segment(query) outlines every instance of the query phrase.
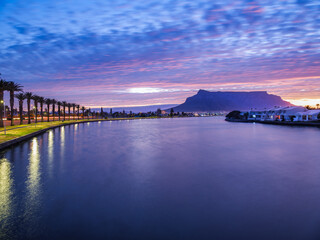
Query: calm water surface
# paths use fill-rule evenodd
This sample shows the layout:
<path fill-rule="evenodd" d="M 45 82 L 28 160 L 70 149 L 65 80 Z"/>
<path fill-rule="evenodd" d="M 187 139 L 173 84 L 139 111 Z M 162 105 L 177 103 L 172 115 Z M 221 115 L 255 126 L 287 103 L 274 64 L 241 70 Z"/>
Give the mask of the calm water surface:
<path fill-rule="evenodd" d="M 162 119 L 91 123 L 57 128 L 2 153 L 0 163 L 0 239 L 215 239 L 296 240 L 320 239 L 320 129 L 224 122 L 222 118 L 187 118 L 185 119 Z"/>

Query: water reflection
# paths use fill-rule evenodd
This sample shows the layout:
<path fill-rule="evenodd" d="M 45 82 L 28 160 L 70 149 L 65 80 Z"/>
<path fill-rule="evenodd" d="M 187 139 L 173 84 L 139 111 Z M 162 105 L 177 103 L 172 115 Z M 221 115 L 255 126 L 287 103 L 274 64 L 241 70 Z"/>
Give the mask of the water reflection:
<path fill-rule="evenodd" d="M 49 174 L 51 178 L 52 176 L 53 166 L 54 150 L 54 137 L 53 130 L 50 130 L 48 134 L 48 162 Z"/>
<path fill-rule="evenodd" d="M 320 214 L 315 210 L 319 205 L 320 192 L 319 139 L 319 129 L 281 127 L 277 126 L 228 123 L 209 118 L 193 118 L 189 119 L 166 119 L 108 123 L 79 124 L 76 128 L 62 127 L 46 134 L 41 145 L 41 136 L 18 146 L 14 147 L 12 152 L 7 152 L 5 160 L 0 156 L 0 239 L 75 239 L 123 239 L 136 238 L 157 239 L 192 239 L 199 235 L 198 239 L 265 239 L 282 240 L 319 239 L 313 234 L 320 220 Z M 52 178 L 50 174 L 47 169 L 52 169 Z M 255 236 L 250 237 L 253 228 Z M 273 237 L 275 231 L 279 236 Z M 300 138 L 305 141 L 295 141 Z"/>
<path fill-rule="evenodd" d="M 11 175 L 11 164 L 6 158 L 2 158 L 1 160 L 0 158 L 0 239 L 2 235 L 2 234 L 6 234 L 4 232 L 6 228 L 8 219 L 10 217 L 12 209 L 12 185 L 13 183 Z"/>
<path fill-rule="evenodd" d="M 27 190 L 26 203 L 25 218 L 26 222 L 30 224 L 33 227 L 37 227 L 33 220 L 37 219 L 37 213 L 39 209 L 40 205 L 40 183 L 41 177 L 40 170 L 40 160 L 39 145 L 38 140 L 37 138 L 33 138 L 31 144 L 30 152 L 29 157 L 28 176 L 27 183 Z"/>
<path fill-rule="evenodd" d="M 61 158 L 63 157 L 65 148 L 65 128 L 63 125 L 60 129 L 60 150 Z"/>

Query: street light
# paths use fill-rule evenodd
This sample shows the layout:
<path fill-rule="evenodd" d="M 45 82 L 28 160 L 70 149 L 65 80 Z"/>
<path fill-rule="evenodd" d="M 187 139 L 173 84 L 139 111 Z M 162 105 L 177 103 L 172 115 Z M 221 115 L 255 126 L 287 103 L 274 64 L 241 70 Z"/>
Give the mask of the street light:
<path fill-rule="evenodd" d="M 4 119 L 5 117 L 5 112 L 6 114 L 5 108 L 5 104 L 4 100 L 1 100 L 0 103 L 3 104 L 4 112 Z M 5 121 L 3 121 L 4 127 L 4 133 L 6 136 L 6 130 Z"/>
<path fill-rule="evenodd" d="M 33 109 L 34 109 L 35 123 L 35 127 L 36 129 L 37 119 L 37 114 L 36 116 L 37 113 L 35 111 L 36 107 L 34 105 Z"/>

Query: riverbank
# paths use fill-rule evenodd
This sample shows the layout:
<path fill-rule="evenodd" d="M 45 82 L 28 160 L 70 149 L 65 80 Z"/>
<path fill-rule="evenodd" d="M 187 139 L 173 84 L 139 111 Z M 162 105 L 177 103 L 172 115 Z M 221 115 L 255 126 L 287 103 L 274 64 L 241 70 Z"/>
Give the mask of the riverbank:
<path fill-rule="evenodd" d="M 297 122 L 273 121 L 267 121 L 251 120 L 233 119 L 225 119 L 225 121 L 232 122 L 252 123 L 257 123 L 266 124 L 277 125 L 294 126 L 305 126 L 320 127 L 320 123 L 319 121 L 309 122 Z"/>
<path fill-rule="evenodd" d="M 147 117 L 145 118 L 122 118 L 100 119 L 85 119 L 77 120 L 63 121 L 41 122 L 23 125 L 11 126 L 6 127 L 6 131 L 4 128 L 0 128 L 0 151 L 12 146 L 18 144 L 31 138 L 41 134 L 51 129 L 64 126 L 75 124 L 86 123 L 90 122 L 111 121 L 131 120 L 146 119 L 153 119 L 157 117 Z"/>

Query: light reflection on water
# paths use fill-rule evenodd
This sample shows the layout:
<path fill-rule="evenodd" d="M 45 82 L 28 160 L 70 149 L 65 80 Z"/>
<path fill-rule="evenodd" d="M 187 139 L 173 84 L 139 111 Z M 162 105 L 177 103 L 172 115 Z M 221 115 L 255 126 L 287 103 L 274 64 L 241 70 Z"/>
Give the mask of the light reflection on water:
<path fill-rule="evenodd" d="M 319 209 L 320 189 L 319 138 L 320 128 L 296 128 L 255 124 L 228 123 L 218 118 L 188 118 L 186 119 L 161 119 L 138 121 L 106 122 L 74 125 L 51 130 L 45 134 L 13 148 L 5 153 L 0 161 L 0 239 L 15 236 L 19 239 L 210 239 L 231 239 L 316 240 L 320 234 L 320 213 Z"/>
<path fill-rule="evenodd" d="M 49 174 L 52 178 L 53 167 L 54 159 L 54 132 L 53 130 L 49 130 L 48 135 L 48 162 Z"/>
<path fill-rule="evenodd" d="M 1 239 L 5 237 L 6 229 L 8 226 L 8 219 L 12 214 L 12 188 L 13 180 L 12 182 L 11 164 L 6 158 L 2 158 L 1 160 L 0 158 L 0 239 Z"/>
<path fill-rule="evenodd" d="M 26 189 L 25 210 L 24 215 L 25 225 L 28 226 L 25 233 L 31 236 L 36 233 L 39 222 L 39 213 L 41 205 L 41 178 L 40 157 L 38 137 L 37 139 L 36 137 L 31 140 L 30 147 L 29 161 L 28 170 L 28 177 L 26 183 Z"/>

